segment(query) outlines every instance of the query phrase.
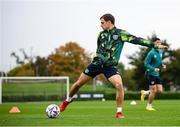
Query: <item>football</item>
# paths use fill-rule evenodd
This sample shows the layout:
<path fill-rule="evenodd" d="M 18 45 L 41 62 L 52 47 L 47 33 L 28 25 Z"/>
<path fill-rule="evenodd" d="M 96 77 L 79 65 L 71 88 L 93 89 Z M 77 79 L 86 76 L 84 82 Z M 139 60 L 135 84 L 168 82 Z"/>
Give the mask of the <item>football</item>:
<path fill-rule="evenodd" d="M 51 105 L 47 106 L 46 111 L 46 115 L 50 118 L 55 118 L 59 116 L 60 112 L 59 106 L 58 106 L 55 104 L 49 104 Z"/>

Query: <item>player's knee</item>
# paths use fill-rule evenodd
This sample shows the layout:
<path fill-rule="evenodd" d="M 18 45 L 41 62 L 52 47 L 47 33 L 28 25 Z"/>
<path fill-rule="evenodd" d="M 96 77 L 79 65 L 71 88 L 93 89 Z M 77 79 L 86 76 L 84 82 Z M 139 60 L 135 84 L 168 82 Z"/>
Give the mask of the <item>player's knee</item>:
<path fill-rule="evenodd" d="M 156 94 L 157 93 L 157 89 L 154 87 L 153 86 L 150 90 L 152 94 Z"/>
<path fill-rule="evenodd" d="M 158 89 L 157 92 L 158 93 L 162 93 L 164 91 L 162 89 Z"/>
<path fill-rule="evenodd" d="M 120 83 L 118 83 L 115 85 L 117 90 L 122 91 L 123 91 L 123 85 Z"/>

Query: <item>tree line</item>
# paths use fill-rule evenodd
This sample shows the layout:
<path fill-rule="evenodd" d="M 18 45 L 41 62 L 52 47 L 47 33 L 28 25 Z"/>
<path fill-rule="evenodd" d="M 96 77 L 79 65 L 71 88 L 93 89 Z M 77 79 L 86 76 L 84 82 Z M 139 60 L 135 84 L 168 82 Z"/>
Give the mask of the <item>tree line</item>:
<path fill-rule="evenodd" d="M 62 46 L 61 46 L 55 49 L 51 54 L 46 57 L 37 56 L 33 57 L 28 55 L 23 49 L 20 49 L 25 59 L 21 60 L 20 61 L 20 57 L 14 52 L 11 53 L 11 56 L 15 58 L 17 65 L 16 67 L 12 69 L 8 72 L 8 76 L 69 76 L 71 81 L 72 82 L 73 82 L 77 79 L 80 74 L 86 67 L 90 62 L 91 60 L 91 53 L 86 52 L 85 49 L 78 45 L 78 43 L 74 42 L 69 42 Z M 127 58 L 130 60 L 130 65 L 132 65 L 132 68 L 130 68 L 126 69 L 124 64 L 123 63 L 119 63 L 117 67 L 121 74 L 123 81 L 125 87 L 129 90 L 138 90 L 142 89 L 147 88 L 145 76 L 144 72 L 145 74 L 144 60 L 149 50 L 148 48 L 144 47 L 140 47 L 139 50 Z M 161 75 L 164 86 L 166 90 L 169 90 L 172 86 L 176 88 L 180 88 L 180 77 L 179 79 L 180 71 L 180 48 L 173 50 L 175 49 L 168 48 L 170 49 L 166 50 L 163 59 L 164 59 L 164 63 L 167 65 L 167 69 L 163 70 L 162 69 Z M 112 85 L 108 85 L 108 83 L 106 79 L 105 79 L 103 75 L 101 75 L 97 78 L 109 86 L 112 87 Z M 168 44 L 166 40 L 163 40 L 163 43 Z M 150 37 L 147 38 L 150 39 L 155 36 L 155 34 Z"/>
<path fill-rule="evenodd" d="M 16 60 L 17 66 L 8 72 L 8 76 L 69 76 L 71 79 L 72 80 L 76 79 L 90 61 L 90 54 L 86 52 L 84 48 L 80 47 L 77 43 L 73 42 L 69 42 L 64 45 L 65 46 L 59 46 L 61 47 L 54 49 L 56 50 L 46 57 L 36 56 L 35 57 L 29 56 L 25 53 L 25 51 L 22 52 L 24 57 L 24 59 L 20 61 L 20 57 L 15 53 L 11 53 L 11 56 L 15 58 Z"/>

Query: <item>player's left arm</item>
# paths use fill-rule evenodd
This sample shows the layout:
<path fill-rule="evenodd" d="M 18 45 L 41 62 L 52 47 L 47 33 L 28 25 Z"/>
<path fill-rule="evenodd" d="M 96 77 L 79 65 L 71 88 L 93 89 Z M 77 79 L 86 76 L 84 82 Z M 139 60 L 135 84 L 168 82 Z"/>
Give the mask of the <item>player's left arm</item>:
<path fill-rule="evenodd" d="M 140 37 L 137 37 L 131 34 L 124 30 L 122 30 L 120 36 L 121 34 L 121 37 L 122 41 L 127 42 L 134 44 L 135 44 L 148 47 L 150 48 L 154 47 L 163 48 L 169 48 L 167 46 L 163 45 L 153 45 L 155 44 L 150 41 L 145 39 L 144 39 Z"/>
<path fill-rule="evenodd" d="M 134 44 L 145 46 L 150 48 L 154 47 L 154 45 L 151 41 L 144 39 L 140 37 L 137 37 L 131 34 L 124 30 L 122 30 L 121 33 L 121 37 L 122 41 L 127 42 Z"/>

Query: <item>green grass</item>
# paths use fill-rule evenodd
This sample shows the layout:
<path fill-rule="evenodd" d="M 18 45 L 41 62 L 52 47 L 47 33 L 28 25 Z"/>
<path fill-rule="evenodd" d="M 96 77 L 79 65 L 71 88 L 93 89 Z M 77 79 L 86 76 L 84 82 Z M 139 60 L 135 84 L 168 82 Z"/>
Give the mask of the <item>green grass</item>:
<path fill-rule="evenodd" d="M 44 93 L 48 94 L 49 92 L 49 94 L 56 93 L 64 91 L 66 91 L 66 86 L 65 84 L 51 83 L 35 83 L 33 84 L 4 84 L 3 87 L 2 91 L 3 95 L 23 95 L 21 94 L 26 95 L 38 95 Z"/>
<path fill-rule="evenodd" d="M 116 108 L 116 101 L 104 101 L 106 102 L 98 101 L 76 101 L 71 104 L 66 111 L 63 112 L 58 118 L 54 119 L 49 119 L 45 114 L 45 110 L 48 105 L 53 103 L 58 104 L 60 102 L 38 102 L 16 103 L 5 103 L 0 105 L 0 126 L 14 126 L 12 125 L 19 126 L 46 126 L 44 125 L 51 126 L 107 126 L 120 126 L 124 125 L 127 126 L 131 125 L 136 126 L 174 126 L 180 126 L 180 110 L 179 106 L 180 104 L 180 100 L 155 100 L 154 105 L 157 111 L 153 112 L 149 112 L 145 110 L 146 102 L 137 101 L 137 105 L 133 106 L 130 105 L 130 101 L 125 101 L 124 104 L 123 111 L 125 118 L 120 120 L 115 118 Z M 8 113 L 8 112 L 12 106 L 17 106 L 21 109 L 21 113 L 13 114 Z"/>

